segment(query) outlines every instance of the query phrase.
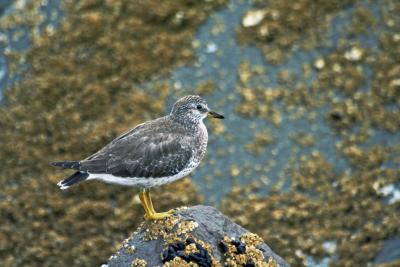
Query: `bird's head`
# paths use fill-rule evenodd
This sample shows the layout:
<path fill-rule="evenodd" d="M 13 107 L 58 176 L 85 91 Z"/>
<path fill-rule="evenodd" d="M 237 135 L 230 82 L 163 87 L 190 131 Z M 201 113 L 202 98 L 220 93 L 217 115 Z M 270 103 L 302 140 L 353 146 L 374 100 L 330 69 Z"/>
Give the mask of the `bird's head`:
<path fill-rule="evenodd" d="M 197 124 L 206 117 L 208 116 L 219 119 L 223 119 L 224 116 L 210 110 L 205 100 L 199 96 L 195 95 L 190 95 L 183 97 L 177 101 L 176 101 L 172 109 L 171 114 L 173 117 L 179 120 L 195 123 Z"/>

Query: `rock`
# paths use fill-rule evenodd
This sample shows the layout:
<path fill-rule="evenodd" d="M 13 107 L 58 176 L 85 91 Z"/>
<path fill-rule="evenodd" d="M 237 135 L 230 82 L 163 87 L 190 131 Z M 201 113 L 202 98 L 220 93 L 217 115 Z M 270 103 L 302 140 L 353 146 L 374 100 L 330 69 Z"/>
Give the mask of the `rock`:
<path fill-rule="evenodd" d="M 123 242 L 122 246 L 109 260 L 108 264 L 103 266 L 113 267 L 120 266 L 172 266 L 187 266 L 188 262 L 195 263 L 199 266 L 236 266 L 260 266 L 289 266 L 283 259 L 276 254 L 256 235 L 237 225 L 214 208 L 207 206 L 195 206 L 190 208 L 179 208 L 175 215 L 162 220 L 143 222 L 132 236 Z"/>

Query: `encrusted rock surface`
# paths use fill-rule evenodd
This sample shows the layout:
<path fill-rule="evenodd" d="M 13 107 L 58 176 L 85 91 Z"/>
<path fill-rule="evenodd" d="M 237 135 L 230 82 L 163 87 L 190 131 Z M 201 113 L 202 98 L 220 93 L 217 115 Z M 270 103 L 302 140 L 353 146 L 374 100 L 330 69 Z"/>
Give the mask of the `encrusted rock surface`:
<path fill-rule="evenodd" d="M 124 266 L 197 266 L 230 266 L 289 266 L 281 257 L 276 254 L 256 235 L 236 224 L 213 207 L 205 206 L 196 206 L 192 207 L 179 209 L 174 216 L 161 220 L 143 222 L 135 233 L 124 242 L 120 249 L 109 259 L 107 267 Z"/>

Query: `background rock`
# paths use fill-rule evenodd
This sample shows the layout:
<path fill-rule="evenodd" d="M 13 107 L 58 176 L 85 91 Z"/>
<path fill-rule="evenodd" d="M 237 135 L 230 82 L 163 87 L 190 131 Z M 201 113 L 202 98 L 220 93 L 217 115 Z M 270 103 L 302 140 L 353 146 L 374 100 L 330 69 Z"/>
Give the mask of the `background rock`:
<path fill-rule="evenodd" d="M 241 261 L 246 266 L 267 266 L 289 266 L 283 259 L 272 251 L 257 235 L 250 233 L 245 229 L 233 222 L 213 207 L 205 206 L 195 206 L 190 208 L 181 208 L 174 216 L 161 220 L 143 222 L 136 232 L 124 242 L 121 248 L 109 259 L 108 267 L 125 266 L 160 266 L 164 264 L 168 266 L 175 266 L 185 264 L 184 258 L 190 262 L 194 262 L 202 266 L 219 266 L 228 262 L 228 266 Z M 180 255 L 180 259 L 174 257 Z"/>

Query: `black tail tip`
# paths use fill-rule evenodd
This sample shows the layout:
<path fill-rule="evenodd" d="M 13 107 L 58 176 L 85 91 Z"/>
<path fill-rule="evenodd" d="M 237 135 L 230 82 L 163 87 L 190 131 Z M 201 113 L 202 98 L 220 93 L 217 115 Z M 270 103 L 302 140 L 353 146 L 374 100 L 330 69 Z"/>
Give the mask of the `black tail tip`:
<path fill-rule="evenodd" d="M 57 184 L 60 188 L 60 189 L 64 190 L 77 183 L 81 182 L 85 180 L 89 177 L 89 174 L 85 172 L 83 172 L 77 171 L 79 172 L 75 172 L 74 174 L 67 178 L 63 180 L 62 180 Z"/>

